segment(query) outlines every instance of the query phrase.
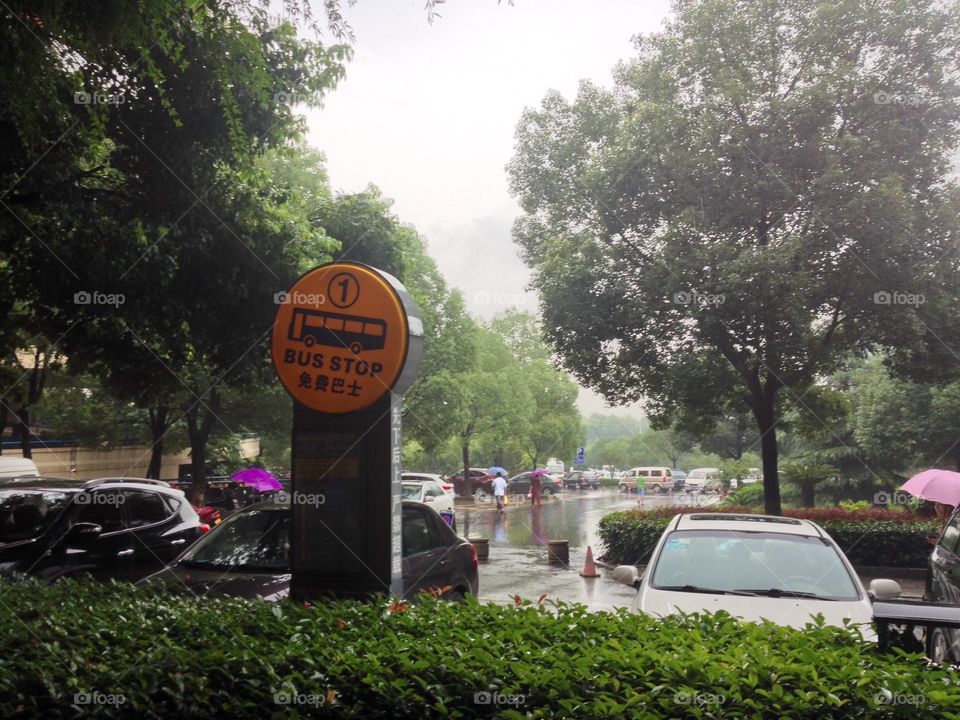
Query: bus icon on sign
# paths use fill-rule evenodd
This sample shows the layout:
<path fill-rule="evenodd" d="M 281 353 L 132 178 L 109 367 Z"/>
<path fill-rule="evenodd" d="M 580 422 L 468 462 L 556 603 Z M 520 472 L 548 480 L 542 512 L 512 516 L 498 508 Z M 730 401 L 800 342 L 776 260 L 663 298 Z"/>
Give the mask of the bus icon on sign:
<path fill-rule="evenodd" d="M 302 342 L 308 347 L 318 344 L 340 348 L 349 348 L 355 355 L 365 350 L 379 350 L 384 348 L 387 328 L 385 320 L 297 308 L 293 312 L 288 334 L 290 340 Z"/>

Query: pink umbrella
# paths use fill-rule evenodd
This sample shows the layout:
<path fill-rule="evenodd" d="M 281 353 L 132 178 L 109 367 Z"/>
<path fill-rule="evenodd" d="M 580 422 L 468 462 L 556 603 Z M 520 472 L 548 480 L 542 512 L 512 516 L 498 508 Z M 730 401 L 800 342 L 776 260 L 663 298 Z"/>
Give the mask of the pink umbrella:
<path fill-rule="evenodd" d="M 270 472 L 264 469 L 254 467 L 240 471 L 231 476 L 231 479 L 241 482 L 250 486 L 259 492 L 268 492 L 274 490 L 282 490 L 283 486 Z"/>
<path fill-rule="evenodd" d="M 546 469 L 540 468 L 541 469 L 536 469 L 529 474 L 530 478 L 546 476 L 550 475 Z"/>
<path fill-rule="evenodd" d="M 939 469 L 929 469 L 913 476 L 900 489 L 916 497 L 953 506 L 960 506 L 960 473 Z"/>

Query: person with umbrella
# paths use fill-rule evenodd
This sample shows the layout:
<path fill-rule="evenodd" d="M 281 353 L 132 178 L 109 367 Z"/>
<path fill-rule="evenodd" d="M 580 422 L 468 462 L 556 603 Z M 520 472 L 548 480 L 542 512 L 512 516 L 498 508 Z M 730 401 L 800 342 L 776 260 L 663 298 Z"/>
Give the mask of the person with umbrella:
<path fill-rule="evenodd" d="M 530 473 L 530 493 L 531 507 L 533 507 L 535 503 L 537 507 L 542 507 L 542 496 L 541 492 L 542 488 L 542 477 L 548 474 L 545 469 L 537 469 Z"/>
<path fill-rule="evenodd" d="M 498 512 L 502 513 L 503 511 L 506 488 L 507 484 L 502 473 L 498 471 L 493 481 L 493 489 Z"/>
<path fill-rule="evenodd" d="M 912 476 L 900 489 L 918 498 L 934 502 L 934 510 L 940 525 L 938 535 L 942 534 L 946 524 L 960 501 L 960 473 L 938 469 L 930 469 Z M 936 543 L 936 539 L 932 539 L 931 543 Z"/>

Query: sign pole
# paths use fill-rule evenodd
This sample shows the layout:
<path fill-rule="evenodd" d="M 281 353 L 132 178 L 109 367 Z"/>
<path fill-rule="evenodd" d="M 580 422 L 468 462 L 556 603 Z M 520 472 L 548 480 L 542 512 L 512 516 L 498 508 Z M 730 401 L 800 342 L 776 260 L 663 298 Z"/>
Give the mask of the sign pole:
<path fill-rule="evenodd" d="M 401 475 L 402 443 L 402 395 L 412 382 L 422 353 L 423 328 L 415 301 L 394 277 L 358 263 L 332 263 L 315 268 L 300 279 L 283 298 L 273 330 L 272 357 L 281 382 L 294 399 L 291 505 L 293 531 L 291 545 L 291 597 L 303 600 L 324 597 L 362 598 L 377 593 L 402 594 Z"/>

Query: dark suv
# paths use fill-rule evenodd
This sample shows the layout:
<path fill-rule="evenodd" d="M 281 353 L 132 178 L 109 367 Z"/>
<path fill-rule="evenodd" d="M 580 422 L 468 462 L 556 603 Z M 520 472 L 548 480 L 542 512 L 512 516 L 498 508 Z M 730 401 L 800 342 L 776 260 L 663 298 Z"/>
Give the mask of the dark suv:
<path fill-rule="evenodd" d="M 956 510 L 950 517 L 931 554 L 929 560 L 924 600 L 960 606 L 960 510 Z M 953 663 L 960 663 L 960 630 L 937 627 L 928 630 L 927 645 L 929 657 L 938 664 Z"/>
<path fill-rule="evenodd" d="M 15 578 L 31 575 L 46 581 L 88 573 L 95 578 L 135 581 L 155 572 L 177 557 L 207 529 L 181 491 L 172 488 L 165 482 L 132 478 L 108 478 L 86 481 L 52 478 L 25 477 L 0 481 L 0 575 Z"/>
<path fill-rule="evenodd" d="M 580 489 L 587 487 L 593 489 L 597 489 L 600 485 L 599 479 L 595 474 L 584 471 L 570 471 L 563 478 L 563 488 Z"/>

